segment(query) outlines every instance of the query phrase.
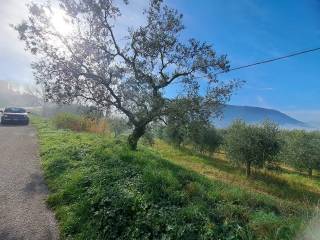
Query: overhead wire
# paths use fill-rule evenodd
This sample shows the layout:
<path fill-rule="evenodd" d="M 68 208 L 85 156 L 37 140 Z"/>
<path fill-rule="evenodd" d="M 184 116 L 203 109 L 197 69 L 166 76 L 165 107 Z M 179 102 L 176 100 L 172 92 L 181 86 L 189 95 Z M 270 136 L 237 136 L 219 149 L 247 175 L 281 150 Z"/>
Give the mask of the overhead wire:
<path fill-rule="evenodd" d="M 254 66 L 259 65 L 276 61 L 292 57 L 299 55 L 300 55 L 312 52 L 319 51 L 320 49 L 320 47 L 319 47 L 311 49 L 305 50 L 304 50 L 296 52 L 286 55 L 261 61 L 250 64 L 245 65 L 228 69 L 229 70 L 221 71 L 215 74 L 216 75 L 226 73 L 237 70 L 245 68 L 253 67 Z"/>

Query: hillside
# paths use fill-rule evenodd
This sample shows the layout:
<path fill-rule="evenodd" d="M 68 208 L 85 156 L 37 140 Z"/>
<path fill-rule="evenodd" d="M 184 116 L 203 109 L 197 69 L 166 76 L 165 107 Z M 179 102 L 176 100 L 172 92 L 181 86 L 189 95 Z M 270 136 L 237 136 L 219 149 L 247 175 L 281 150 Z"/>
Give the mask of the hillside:
<path fill-rule="evenodd" d="M 40 101 L 37 97 L 33 95 L 22 90 L 22 86 L 5 81 L 0 80 L 0 108 L 2 108 L 8 106 L 27 107 L 38 106 Z"/>
<path fill-rule="evenodd" d="M 237 119 L 241 119 L 248 123 L 254 124 L 262 122 L 266 120 L 270 120 L 278 124 L 284 128 L 308 128 L 309 126 L 305 123 L 295 119 L 277 110 L 263 108 L 250 106 L 225 105 L 222 109 L 222 119 L 212 119 L 215 125 L 220 128 L 224 128 L 229 126 L 233 121 Z"/>
<path fill-rule="evenodd" d="M 233 167 L 219 154 L 212 158 L 193 154 L 186 149 L 177 149 L 159 140 L 154 147 L 140 146 L 139 151 L 132 152 L 120 139 L 116 140 L 108 135 L 81 133 L 55 129 L 49 122 L 38 119 L 32 119 L 38 130 L 42 164 L 50 191 L 49 204 L 54 210 L 59 221 L 62 239 L 240 239 L 244 240 L 251 239 L 263 240 L 270 239 L 292 239 L 302 228 L 312 209 L 317 203 L 320 194 L 317 180 L 311 180 L 294 172 L 284 172 L 280 175 L 257 173 L 255 181 L 245 178 L 241 170 Z"/>

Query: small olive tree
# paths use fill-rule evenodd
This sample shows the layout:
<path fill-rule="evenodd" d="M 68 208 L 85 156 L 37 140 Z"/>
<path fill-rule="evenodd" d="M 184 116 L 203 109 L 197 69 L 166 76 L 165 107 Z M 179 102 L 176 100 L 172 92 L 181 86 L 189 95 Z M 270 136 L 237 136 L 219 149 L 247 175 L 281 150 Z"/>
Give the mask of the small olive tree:
<path fill-rule="evenodd" d="M 168 107 L 175 98 L 168 98 L 165 91 L 174 83 L 178 82 L 184 96 L 190 98 L 201 97 L 201 106 L 214 112 L 219 104 L 226 102 L 234 89 L 240 85 L 238 81 L 223 82 L 218 80 L 215 73 L 229 70 L 229 64 L 225 55 L 218 56 L 210 44 L 192 39 L 183 42 L 181 35 L 184 29 L 181 14 L 164 4 L 162 0 L 150 0 L 148 8 L 144 12 L 146 21 L 138 27 L 129 28 L 123 36 L 119 36 L 118 27 L 121 23 L 119 1 L 107 0 L 54 0 L 55 8 L 48 4 L 40 4 L 32 3 L 29 7 L 29 15 L 27 20 L 15 27 L 27 49 L 37 57 L 32 66 L 38 83 L 43 85 L 44 89 L 45 100 L 61 103 L 72 103 L 76 101 L 96 106 L 105 110 L 112 108 L 117 110 L 126 116 L 133 127 L 132 133 L 128 138 L 128 143 L 132 149 L 136 149 L 138 140 L 145 132 L 148 124 L 162 117 L 166 116 Z M 52 17 L 57 9 L 66 14 L 66 24 L 71 25 L 72 29 L 69 33 L 63 33 L 52 24 Z M 201 79 L 206 79 L 206 88 L 204 92 L 200 91 L 200 83 Z M 124 0 L 124 4 L 131 4 L 130 1 Z M 191 110 L 193 101 L 189 101 Z"/>
<path fill-rule="evenodd" d="M 190 98 L 183 97 L 185 98 L 178 98 L 171 102 L 168 108 L 168 113 L 165 121 L 166 125 L 165 131 L 167 136 L 167 139 L 179 147 L 183 143 L 190 143 L 200 150 L 203 149 L 204 151 L 204 142 L 203 135 L 205 134 L 206 130 L 210 128 L 210 117 L 212 114 L 212 109 L 208 108 L 208 106 L 204 106 L 204 104 L 201 97 L 196 97 Z M 216 115 L 220 112 L 215 112 Z"/>
<path fill-rule="evenodd" d="M 301 130 L 294 130 L 289 132 L 286 132 L 285 137 L 285 141 L 284 148 L 281 154 L 285 160 L 285 162 L 299 170 L 308 172 L 309 177 L 312 177 L 313 169 L 320 169 L 320 133 L 316 132 L 308 132 Z"/>
<path fill-rule="evenodd" d="M 222 143 L 223 139 L 219 132 L 214 128 L 215 127 L 210 125 L 202 129 L 200 137 L 200 146 L 202 146 L 202 148 L 212 155 L 220 146 Z"/>
<path fill-rule="evenodd" d="M 246 167 L 246 174 L 248 178 L 251 174 L 251 166 L 262 168 L 267 161 L 274 161 L 276 155 L 279 153 L 281 144 L 280 136 L 280 132 L 277 126 L 270 122 L 265 122 L 261 125 L 247 125 L 244 121 L 237 120 L 230 126 L 225 137 L 225 147 L 228 157 L 232 160 L 245 165 Z"/>
<path fill-rule="evenodd" d="M 118 116 L 112 116 L 114 117 L 109 117 L 107 120 L 110 125 L 110 126 L 115 138 L 117 138 L 123 133 L 129 130 L 131 128 L 128 125 L 127 121 L 123 118 Z"/>

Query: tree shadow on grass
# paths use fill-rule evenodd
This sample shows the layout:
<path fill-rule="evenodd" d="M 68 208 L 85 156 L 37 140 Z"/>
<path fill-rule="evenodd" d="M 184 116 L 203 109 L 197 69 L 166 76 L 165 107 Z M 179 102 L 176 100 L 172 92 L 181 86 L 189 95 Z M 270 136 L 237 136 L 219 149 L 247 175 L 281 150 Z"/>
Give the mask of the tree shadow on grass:
<path fill-rule="evenodd" d="M 213 156 L 208 156 L 204 154 L 199 153 L 185 147 L 181 147 L 180 150 L 182 152 L 187 155 L 194 156 L 202 160 L 201 161 L 201 162 L 225 172 L 233 174 L 238 173 L 236 174 L 241 174 L 241 171 L 242 169 L 237 168 L 225 160 L 219 159 Z"/>
<path fill-rule="evenodd" d="M 285 199 L 296 201 L 300 201 L 304 202 L 308 204 L 318 204 L 320 197 L 320 193 L 307 189 L 311 187 L 303 183 L 293 182 L 289 182 L 281 177 L 274 174 L 264 173 L 260 171 L 255 173 L 252 177 L 253 182 L 254 181 L 267 192 L 278 197 Z"/>
<path fill-rule="evenodd" d="M 291 182 L 281 177 L 280 173 L 297 174 L 297 172 L 293 172 L 286 169 L 282 169 L 278 170 L 279 175 L 275 172 L 264 173 L 262 170 L 255 169 L 252 176 L 247 180 L 245 180 L 248 187 L 253 188 L 259 191 L 265 192 L 274 196 L 279 197 L 286 200 L 304 202 L 308 204 L 318 204 L 320 197 L 320 193 L 307 189 L 311 187 L 303 183 Z M 184 154 L 198 157 L 201 162 L 209 166 L 229 174 L 237 175 L 243 179 L 245 179 L 245 171 L 243 167 L 238 167 L 234 166 L 229 162 L 225 160 L 201 154 L 184 147 L 180 148 L 180 150 Z M 319 176 L 315 176 L 314 179 L 319 179 Z"/>

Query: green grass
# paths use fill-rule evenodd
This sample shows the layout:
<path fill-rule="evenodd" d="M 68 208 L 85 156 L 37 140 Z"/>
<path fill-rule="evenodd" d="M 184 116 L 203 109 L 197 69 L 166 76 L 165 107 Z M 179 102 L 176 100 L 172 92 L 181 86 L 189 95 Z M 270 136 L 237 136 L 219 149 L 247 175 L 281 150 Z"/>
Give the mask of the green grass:
<path fill-rule="evenodd" d="M 153 149 L 141 146 L 137 152 L 130 151 L 125 144 L 106 136 L 60 130 L 56 130 L 47 122 L 40 119 L 32 119 L 38 130 L 41 158 L 46 180 L 50 190 L 48 201 L 49 206 L 54 210 L 60 226 L 62 239 L 200 239 L 293 239 L 294 235 L 304 226 L 303 222 L 308 218 L 309 208 L 291 201 L 287 201 L 275 196 L 248 190 L 220 179 L 207 177 L 195 172 L 193 167 L 185 164 L 181 164 L 180 160 L 166 160 L 163 156 L 164 148 L 159 153 Z M 191 155 L 189 161 L 195 164 L 208 164 L 212 169 L 216 168 L 197 157 Z M 183 159 L 185 153 L 178 152 Z M 226 165 L 226 169 L 216 171 L 229 171 Z"/>
<path fill-rule="evenodd" d="M 312 208 L 318 205 L 320 197 L 320 184 L 319 177 L 315 176 L 311 179 L 310 178 L 292 170 L 283 168 L 281 171 L 273 171 L 255 170 L 254 174 L 249 180 L 245 175 L 245 170 L 238 166 L 232 166 L 230 162 L 226 160 L 224 153 L 215 154 L 213 157 L 203 156 L 185 148 L 177 149 L 160 140 L 157 140 L 154 148 L 161 156 L 168 159 L 172 162 L 176 164 L 192 170 L 211 179 L 216 179 L 224 182 L 230 185 L 241 187 L 245 190 L 257 192 L 272 196 L 286 202 L 291 202 L 294 204 L 302 205 L 307 208 Z"/>

